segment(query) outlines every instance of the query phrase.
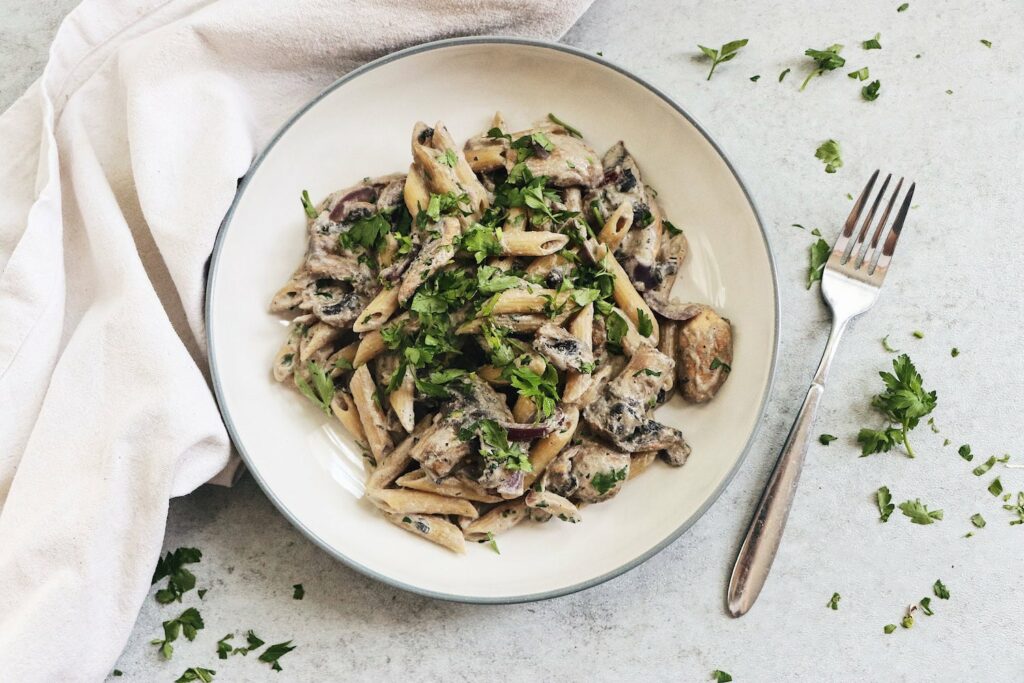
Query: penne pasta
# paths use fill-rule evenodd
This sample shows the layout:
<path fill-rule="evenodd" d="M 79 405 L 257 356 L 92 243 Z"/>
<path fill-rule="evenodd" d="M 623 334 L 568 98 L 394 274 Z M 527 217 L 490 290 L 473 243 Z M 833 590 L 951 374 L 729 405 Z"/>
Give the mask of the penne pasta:
<path fill-rule="evenodd" d="M 560 410 L 559 420 L 555 428 L 544 437 L 535 442 L 530 451 L 530 462 L 533 470 L 526 474 L 524 487 L 529 488 L 544 471 L 548 465 L 569 442 L 573 438 L 578 425 L 580 412 L 576 406 L 562 406 Z"/>
<path fill-rule="evenodd" d="M 464 553 L 465 549 L 463 532 L 455 525 L 441 517 L 416 514 L 403 514 L 385 513 L 385 518 L 400 528 L 422 537 L 457 553 Z"/>
<path fill-rule="evenodd" d="M 367 490 L 382 489 L 394 482 L 408 467 L 412 461 L 411 452 L 414 447 L 431 427 L 432 417 L 425 417 L 417 424 L 412 433 L 403 440 L 396 448 L 386 455 L 383 461 L 378 461 L 377 467 L 370 476 L 366 485 Z"/>
<path fill-rule="evenodd" d="M 565 498 L 549 491 L 536 491 L 531 489 L 526 495 L 524 501 L 527 507 L 540 510 L 563 521 L 571 523 L 578 523 L 581 519 L 578 508 L 572 502 Z"/>
<path fill-rule="evenodd" d="M 516 231 L 512 232 L 503 232 L 501 239 L 502 254 L 514 256 L 542 256 L 552 254 L 564 248 L 568 242 L 568 236 L 560 233 L 541 231 Z"/>
<path fill-rule="evenodd" d="M 632 454 L 627 480 L 630 480 L 638 476 L 648 469 L 657 457 L 657 451 L 647 451 Z"/>
<path fill-rule="evenodd" d="M 528 509 L 522 498 L 501 503 L 468 525 L 463 531 L 465 539 L 469 541 L 479 541 L 488 540 L 494 536 L 511 528 L 526 518 Z"/>
<path fill-rule="evenodd" d="M 372 503 L 387 513 L 394 514 L 408 514 L 455 515 L 474 519 L 479 516 L 475 507 L 468 500 L 455 498 L 429 492 L 397 489 L 374 489 L 368 492 Z"/>
<path fill-rule="evenodd" d="M 388 397 L 389 402 L 403 428 L 409 433 L 413 432 L 415 419 L 414 412 L 414 385 L 415 377 L 412 367 L 406 367 L 401 382 L 396 390 L 390 393 Z"/>
<path fill-rule="evenodd" d="M 357 333 L 361 333 L 376 330 L 383 326 L 398 308 L 398 301 L 399 293 L 397 287 L 392 286 L 381 290 L 378 294 L 357 317 L 352 329 Z"/>
<path fill-rule="evenodd" d="M 650 322 L 652 331 L 649 337 L 651 343 L 657 345 L 659 338 L 659 326 L 653 312 L 645 301 L 641 297 L 625 272 L 614 256 L 606 246 L 602 246 L 603 254 L 600 258 L 604 266 L 614 277 L 613 286 L 613 296 L 618 306 L 638 329 L 641 312 Z"/>
<path fill-rule="evenodd" d="M 593 352 L 593 331 L 594 309 L 593 303 L 589 303 L 578 312 L 570 323 L 568 328 L 575 338 L 579 340 L 583 349 L 588 352 Z M 562 400 L 567 403 L 572 404 L 578 403 L 591 383 L 591 373 L 582 373 L 571 370 L 567 371 L 565 388 L 562 395 Z"/>
<path fill-rule="evenodd" d="M 613 254 L 631 227 L 633 220 L 633 204 L 627 199 L 621 203 L 605 222 L 598 236 L 598 240 L 606 246 Z"/>
<path fill-rule="evenodd" d="M 312 358 L 313 355 L 339 338 L 342 334 L 342 330 L 326 323 L 322 322 L 319 322 L 307 328 L 305 332 L 299 339 L 299 344 L 300 360 L 304 363 Z"/>
<path fill-rule="evenodd" d="M 479 484 L 470 480 L 450 477 L 440 482 L 435 482 L 422 470 L 416 470 L 399 477 L 394 483 L 400 487 L 440 494 L 446 496 L 484 503 L 496 503 L 504 501 L 500 496 L 490 494 Z"/>
<path fill-rule="evenodd" d="M 465 149 L 464 153 L 470 168 L 477 173 L 484 173 L 496 170 L 505 166 L 505 145 L 495 144 L 494 145 L 478 146 L 471 149 Z"/>
<path fill-rule="evenodd" d="M 386 347 L 383 336 L 379 330 L 375 330 L 363 335 L 358 344 L 355 355 L 352 362 L 354 367 L 358 369 L 385 351 Z"/>
<path fill-rule="evenodd" d="M 429 193 L 421 170 L 414 162 L 410 166 L 404 187 L 403 196 L 408 212 L 415 218 L 420 210 L 426 209 L 429 203 Z"/>
<path fill-rule="evenodd" d="M 357 409 L 351 395 L 343 391 L 337 391 L 331 403 L 331 409 L 336 418 L 356 441 L 364 445 L 368 443 L 361 423 Z"/>
<path fill-rule="evenodd" d="M 376 387 L 366 364 L 356 369 L 350 382 L 350 389 L 368 445 L 376 463 L 381 463 L 384 455 L 391 451 L 393 446 L 387 427 L 387 419 L 378 402 Z"/>

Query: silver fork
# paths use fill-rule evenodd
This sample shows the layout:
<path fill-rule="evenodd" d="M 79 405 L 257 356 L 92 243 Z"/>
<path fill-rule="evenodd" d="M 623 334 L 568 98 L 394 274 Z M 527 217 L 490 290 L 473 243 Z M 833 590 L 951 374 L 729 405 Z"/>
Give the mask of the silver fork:
<path fill-rule="evenodd" d="M 911 184 L 889 230 L 885 232 L 890 216 L 905 183 L 901 177 L 891 193 L 877 222 L 875 217 L 889 187 L 892 175 L 887 175 L 864 218 L 855 240 L 854 233 L 880 172 L 876 170 L 857 200 L 833 249 L 825 266 L 821 283 L 822 294 L 832 312 L 832 328 L 820 364 L 757 508 L 737 557 L 729 584 L 727 600 L 728 610 L 733 617 L 742 616 L 751 608 L 763 587 L 778 549 L 793 500 L 808 447 L 811 431 L 830 366 L 842 335 L 851 320 L 869 309 L 876 302 L 912 201 L 915 185 Z"/>

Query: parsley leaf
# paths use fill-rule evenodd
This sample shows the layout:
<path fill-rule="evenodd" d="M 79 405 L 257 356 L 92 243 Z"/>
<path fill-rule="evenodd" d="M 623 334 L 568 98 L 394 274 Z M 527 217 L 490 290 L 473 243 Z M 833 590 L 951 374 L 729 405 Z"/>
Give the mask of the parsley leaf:
<path fill-rule="evenodd" d="M 992 46 L 992 42 L 986 39 L 981 39 L 980 42 L 982 44 L 989 48 L 993 47 Z"/>
<path fill-rule="evenodd" d="M 943 599 L 949 599 L 950 595 L 948 588 L 943 584 L 941 580 L 936 580 L 933 586 L 933 591 L 936 597 Z"/>
<path fill-rule="evenodd" d="M 718 64 L 732 60 L 737 55 L 739 50 L 748 43 L 748 39 L 741 39 L 726 43 L 717 50 L 700 45 L 698 47 L 704 55 L 712 60 L 712 64 L 706 80 L 710 80 Z"/>
<path fill-rule="evenodd" d="M 479 223 L 475 223 L 461 238 L 460 245 L 462 249 L 472 254 L 478 264 L 483 263 L 488 257 L 499 255 L 503 252 L 499 229 L 485 226 Z"/>
<path fill-rule="evenodd" d="M 481 419 L 469 425 L 462 427 L 459 432 L 459 438 L 463 441 L 468 441 L 477 436 L 480 441 L 480 453 L 486 459 L 497 461 L 503 468 L 512 471 L 531 472 L 533 469 L 529 459 L 529 455 L 519 442 L 510 442 L 505 428 L 492 419 Z"/>
<path fill-rule="evenodd" d="M 331 415 L 331 404 L 335 395 L 335 388 L 332 380 L 321 366 L 314 361 L 308 361 L 309 376 L 313 383 L 313 387 L 299 374 L 294 374 L 294 380 L 299 391 L 313 402 L 327 415 Z"/>
<path fill-rule="evenodd" d="M 968 461 L 972 461 L 974 456 L 972 452 L 969 444 L 962 444 L 958 449 L 958 453 L 964 460 Z M 993 459 L 993 465 L 994 463 L 994 457 Z"/>
<path fill-rule="evenodd" d="M 264 652 L 259 657 L 259 661 L 272 664 L 271 668 L 275 671 L 281 671 L 282 669 L 278 660 L 283 656 L 297 647 L 291 645 L 292 640 L 268 646 Z"/>
<path fill-rule="evenodd" d="M 903 444 L 909 456 L 914 458 L 914 452 L 908 440 L 908 432 L 918 425 L 920 418 L 932 412 L 937 403 L 936 391 L 927 392 L 923 387 L 923 379 L 907 355 L 902 354 L 892 361 L 894 373 L 880 372 L 879 374 L 886 386 L 886 390 L 872 398 L 872 406 L 881 412 L 891 423 L 895 423 L 898 427 L 888 427 L 883 430 L 862 429 L 858 435 L 858 441 L 862 446 L 862 456 L 887 451 L 898 443 Z"/>
<path fill-rule="evenodd" d="M 441 159 L 442 162 L 449 167 L 454 168 L 457 164 L 458 159 L 456 153 L 451 148 L 446 148 Z"/>
<path fill-rule="evenodd" d="M 934 611 L 930 608 L 931 598 L 929 597 L 925 597 L 920 600 L 920 605 L 924 614 L 929 616 L 934 615 Z"/>
<path fill-rule="evenodd" d="M 954 347 L 953 346 L 950 353 L 951 357 L 955 358 L 959 356 L 960 352 L 958 348 Z"/>
<path fill-rule="evenodd" d="M 837 169 L 843 166 L 840 146 L 838 142 L 832 139 L 829 139 L 819 145 L 815 153 L 815 157 L 822 161 L 825 165 L 825 173 L 835 173 Z"/>
<path fill-rule="evenodd" d="M 781 72 L 778 78 L 778 82 L 782 82 L 786 76 L 791 70 L 790 68 L 787 68 Z"/>
<path fill-rule="evenodd" d="M 548 113 L 547 117 L 550 121 L 563 128 L 572 136 L 578 138 L 582 138 L 583 136 L 579 130 L 560 119 L 552 113 Z"/>
<path fill-rule="evenodd" d="M 216 650 L 219 659 L 227 659 L 229 654 L 231 654 L 233 648 L 227 641 L 234 637 L 234 633 L 229 633 L 222 638 L 221 640 L 217 641 Z"/>
<path fill-rule="evenodd" d="M 724 671 L 715 669 L 712 673 L 712 677 L 716 683 L 729 683 L 733 680 L 732 676 L 728 673 Z"/>
<path fill-rule="evenodd" d="M 384 242 L 383 238 L 391 229 L 390 222 L 382 213 L 378 212 L 369 216 L 360 218 L 353 222 L 346 232 L 341 233 L 338 238 L 340 246 L 345 249 L 351 250 L 357 247 L 362 247 L 368 251 L 379 251 Z"/>
<path fill-rule="evenodd" d="M 151 644 L 158 645 L 160 654 L 166 659 L 170 659 L 173 652 L 172 644 L 181 633 L 190 641 L 194 640 L 198 631 L 204 628 L 204 621 L 196 608 L 192 607 L 183 611 L 179 617 L 163 622 L 164 639 L 152 639 Z"/>
<path fill-rule="evenodd" d="M 301 196 L 301 201 L 304 211 L 309 219 L 317 219 L 318 213 L 310 199 L 307 191 L 303 189 Z"/>
<path fill-rule="evenodd" d="M 973 525 L 978 528 L 984 528 L 986 525 L 986 521 L 980 513 L 976 513 L 970 518 Z"/>
<path fill-rule="evenodd" d="M 298 600 L 302 600 L 304 597 L 304 586 L 301 583 L 293 585 L 293 599 Z"/>
<path fill-rule="evenodd" d="M 176 679 L 174 683 L 189 683 L 195 681 L 200 681 L 203 683 L 210 683 L 216 674 L 216 671 L 200 667 L 192 667 L 185 670 L 180 677 Z"/>
<path fill-rule="evenodd" d="M 810 246 L 809 251 L 810 257 L 807 278 L 807 289 L 810 289 L 814 282 L 821 280 L 825 266 L 831 253 L 831 246 L 823 239 L 819 239 Z"/>
<path fill-rule="evenodd" d="M 838 610 L 839 604 L 841 598 L 840 594 L 836 592 L 832 596 L 827 604 L 827 607 L 833 610 Z"/>
<path fill-rule="evenodd" d="M 640 334 L 645 337 L 650 337 L 653 333 L 653 321 L 642 309 L 637 308 L 638 321 L 637 325 L 637 329 Z"/>
<path fill-rule="evenodd" d="M 559 399 L 557 371 L 553 365 L 546 364 L 544 372 L 539 374 L 530 369 L 526 364 L 514 363 L 505 368 L 502 374 L 518 392 L 520 396 L 532 399 L 542 416 L 547 417 L 552 415 Z"/>
<path fill-rule="evenodd" d="M 869 77 L 869 69 L 865 67 L 855 71 L 848 73 L 848 78 L 858 79 L 861 81 L 866 81 Z"/>
<path fill-rule="evenodd" d="M 501 553 L 494 536 L 493 532 L 488 532 L 486 537 L 486 541 L 491 549 L 497 554 L 501 556 Z"/>
<path fill-rule="evenodd" d="M 615 484 L 626 479 L 627 473 L 627 468 L 623 467 L 618 470 L 612 470 L 605 472 L 600 472 L 592 476 L 590 483 L 598 494 L 602 495 L 614 488 Z"/>
<path fill-rule="evenodd" d="M 881 486 L 876 493 L 876 499 L 881 522 L 887 522 L 890 516 L 895 509 L 895 505 L 891 503 L 891 495 L 887 486 Z"/>
<path fill-rule="evenodd" d="M 868 40 L 862 42 L 862 48 L 866 50 L 881 49 L 880 40 L 880 33 L 876 33 L 874 37 Z"/>
<path fill-rule="evenodd" d="M 889 634 L 893 633 L 896 629 L 898 627 L 894 624 L 886 624 L 883 629 L 884 633 Z"/>
<path fill-rule="evenodd" d="M 880 80 L 875 80 L 863 87 L 861 91 L 863 99 L 869 101 L 873 101 L 878 98 L 880 89 Z"/>
<path fill-rule="evenodd" d="M 845 65 L 845 59 L 838 54 L 844 46 L 840 44 L 834 44 L 822 50 L 807 49 L 804 54 L 809 57 L 815 62 L 816 68 L 806 78 L 799 89 L 800 91 L 804 90 L 806 86 L 813 77 L 822 75 L 824 72 L 834 70 Z"/>
<path fill-rule="evenodd" d="M 169 577 L 167 588 L 156 591 L 156 600 L 162 604 L 166 604 L 176 600 L 180 602 L 183 594 L 194 588 L 196 579 L 194 575 L 183 565 L 201 562 L 202 552 L 196 548 L 182 547 L 172 552 L 168 551 L 165 557 L 158 560 L 151 583 L 155 583 L 165 577 Z"/>
<path fill-rule="evenodd" d="M 972 473 L 976 476 L 982 476 L 987 472 L 994 466 L 997 461 L 996 456 L 991 456 L 988 460 L 983 463 L 972 470 Z M 970 451 L 970 447 L 968 446 L 968 451 Z"/>
<path fill-rule="evenodd" d="M 897 12 L 902 12 L 906 11 L 909 7 L 909 3 L 904 2 L 897 7 Z"/>
<path fill-rule="evenodd" d="M 898 506 L 904 515 L 910 518 L 912 523 L 919 524 L 932 524 L 934 521 L 943 519 L 943 510 L 937 510 L 929 511 L 926 505 L 921 503 L 919 498 L 912 501 L 908 500 Z"/>
<path fill-rule="evenodd" d="M 617 349 L 621 350 L 621 341 L 627 335 L 629 330 L 628 325 L 624 318 L 616 312 L 613 311 L 607 315 L 605 319 L 607 338 L 607 342 Z"/>
<path fill-rule="evenodd" d="M 1016 504 L 1007 504 L 1003 506 L 1003 508 L 1018 515 L 1018 519 L 1009 522 L 1010 525 L 1024 525 L 1024 491 L 1018 492 Z"/>
<path fill-rule="evenodd" d="M 884 350 L 890 353 L 898 353 L 899 349 L 894 348 L 889 344 L 888 339 L 889 334 L 884 336 L 881 341 Z"/>
<path fill-rule="evenodd" d="M 720 368 L 726 373 L 731 373 L 731 365 L 723 361 L 717 356 L 712 359 L 708 369 L 714 370 Z"/>
<path fill-rule="evenodd" d="M 1001 482 L 1000 477 L 997 476 L 991 483 L 987 489 L 992 495 L 997 497 L 1003 494 L 1003 487 Z"/>

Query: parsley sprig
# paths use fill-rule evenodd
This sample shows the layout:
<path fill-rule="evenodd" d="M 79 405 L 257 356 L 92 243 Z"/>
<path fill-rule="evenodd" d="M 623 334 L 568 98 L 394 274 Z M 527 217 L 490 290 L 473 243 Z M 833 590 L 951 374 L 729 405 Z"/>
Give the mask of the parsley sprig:
<path fill-rule="evenodd" d="M 881 429 L 862 428 L 858 434 L 857 441 L 862 447 L 862 456 L 888 451 L 899 443 L 903 445 L 909 457 L 914 457 L 914 452 L 908 440 L 908 433 L 917 426 L 921 418 L 931 413 L 937 403 L 936 391 L 925 391 L 923 381 L 907 354 L 902 354 L 892 361 L 894 373 L 880 372 L 880 376 L 885 384 L 886 390 L 872 398 L 872 406 L 881 412 L 891 424 Z"/>
<path fill-rule="evenodd" d="M 809 82 L 813 77 L 822 75 L 827 71 L 832 71 L 845 65 L 845 58 L 841 57 L 839 53 L 843 49 L 843 45 L 839 44 L 834 44 L 822 50 L 812 49 L 807 49 L 804 54 L 809 57 L 814 61 L 816 68 L 809 73 L 798 90 L 803 91 Z"/>
<path fill-rule="evenodd" d="M 705 56 L 712 60 L 711 67 L 706 80 L 710 80 L 717 66 L 722 63 L 732 60 L 737 56 L 739 50 L 748 43 L 748 39 L 741 39 L 728 42 L 723 45 L 717 50 L 700 45 L 697 46 Z"/>
<path fill-rule="evenodd" d="M 184 565 L 201 562 L 202 554 L 198 548 L 181 547 L 173 551 L 168 551 L 166 555 L 158 560 L 151 583 L 155 583 L 166 577 L 169 579 L 166 587 L 157 591 L 155 597 L 158 602 L 165 604 L 175 601 L 180 602 L 182 595 L 195 587 L 196 578 Z"/>
<path fill-rule="evenodd" d="M 182 612 L 179 617 L 163 622 L 164 639 L 153 639 L 150 644 L 159 645 L 158 650 L 164 659 L 170 659 L 174 650 L 172 643 L 182 634 L 190 641 L 194 640 L 199 630 L 203 629 L 205 625 L 201 616 L 196 608 L 190 607 Z"/>

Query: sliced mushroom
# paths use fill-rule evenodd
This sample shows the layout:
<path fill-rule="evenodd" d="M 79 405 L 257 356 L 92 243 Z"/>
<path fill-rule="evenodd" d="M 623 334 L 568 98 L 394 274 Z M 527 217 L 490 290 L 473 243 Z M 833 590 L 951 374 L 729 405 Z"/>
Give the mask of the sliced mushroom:
<path fill-rule="evenodd" d="M 358 315 L 366 306 L 372 298 L 372 294 L 354 291 L 348 283 L 334 282 L 325 284 L 318 283 L 312 297 L 312 304 L 311 309 L 314 315 L 323 322 L 338 328 L 350 328 Z"/>
<path fill-rule="evenodd" d="M 557 187 L 583 186 L 589 188 L 597 186 L 603 178 L 603 167 L 594 150 L 582 140 L 571 135 L 561 126 L 545 125 L 512 134 L 513 140 L 537 133 L 543 134 L 551 144 L 552 149 L 548 150 L 537 144 L 532 145 L 530 155 L 524 161 L 526 167 L 534 177 L 545 176 L 549 183 Z M 508 155 L 509 168 L 519 161 L 513 148 Z"/>
<path fill-rule="evenodd" d="M 586 347 L 584 343 L 562 327 L 551 324 L 545 324 L 538 331 L 533 343 L 534 349 L 546 358 L 557 368 L 563 371 L 572 370 L 578 372 L 585 372 L 593 367 L 594 357 L 592 350 Z"/>
<path fill-rule="evenodd" d="M 710 307 L 704 307 L 698 314 L 683 325 L 679 332 L 677 369 L 680 392 L 686 400 L 696 403 L 702 403 L 712 399 L 730 375 L 732 359 L 732 333 L 730 321 L 720 316 Z"/>
<path fill-rule="evenodd" d="M 585 440 L 566 449 L 548 466 L 545 475 L 545 488 L 569 500 L 587 503 L 596 503 L 612 498 L 617 494 L 628 477 L 630 462 L 630 455 L 593 441 Z"/>
<path fill-rule="evenodd" d="M 461 232 L 461 224 L 456 218 L 446 217 L 433 229 L 440 234 L 426 241 L 403 277 L 398 292 L 399 302 L 403 304 L 411 298 L 418 287 L 441 268 L 452 260 L 455 254 L 454 240 Z"/>

